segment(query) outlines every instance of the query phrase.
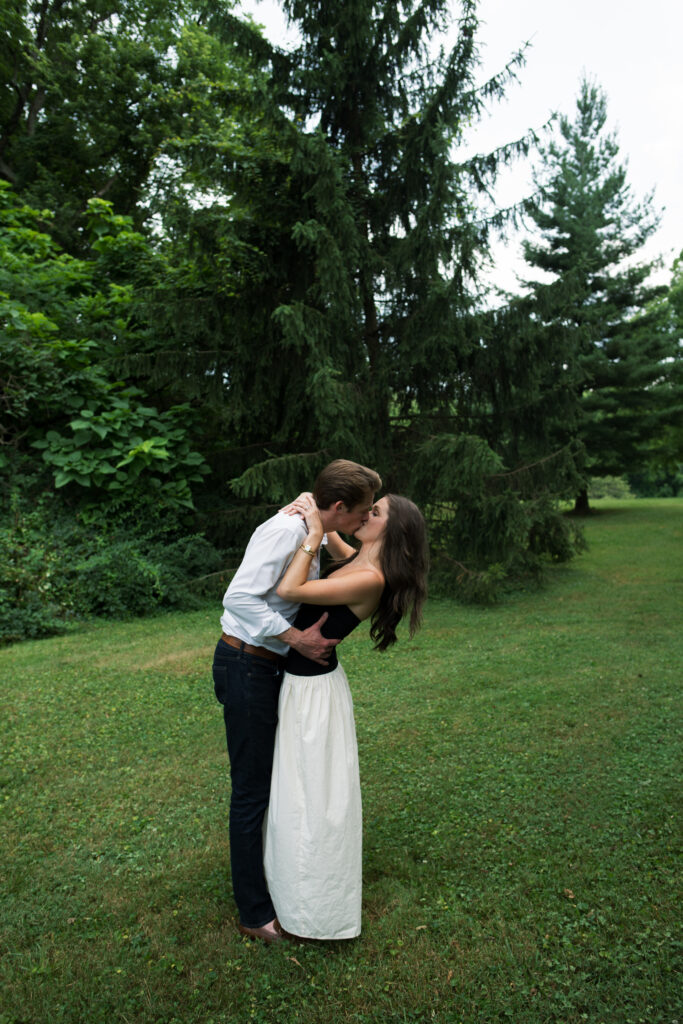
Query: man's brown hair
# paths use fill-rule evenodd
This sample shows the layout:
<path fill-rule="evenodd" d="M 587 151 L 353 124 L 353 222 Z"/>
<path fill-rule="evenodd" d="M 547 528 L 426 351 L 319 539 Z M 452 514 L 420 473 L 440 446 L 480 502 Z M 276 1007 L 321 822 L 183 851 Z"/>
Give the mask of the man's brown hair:
<path fill-rule="evenodd" d="M 380 476 L 373 470 L 348 460 L 338 459 L 327 465 L 319 474 L 314 485 L 313 492 L 318 508 L 327 509 L 337 501 L 342 501 L 349 510 L 367 499 L 369 492 L 372 496 L 383 486 Z"/>

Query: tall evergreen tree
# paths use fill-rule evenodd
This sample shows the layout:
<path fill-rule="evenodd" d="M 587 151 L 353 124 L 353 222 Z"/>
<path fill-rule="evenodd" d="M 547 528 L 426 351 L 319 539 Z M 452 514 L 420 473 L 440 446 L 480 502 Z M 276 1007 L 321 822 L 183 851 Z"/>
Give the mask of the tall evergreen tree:
<path fill-rule="evenodd" d="M 664 295 L 653 303 L 648 312 L 650 320 L 654 319 L 658 330 L 669 342 L 671 354 L 666 363 L 666 372 L 659 383 L 659 405 L 668 411 L 666 416 L 658 416 L 661 428 L 651 437 L 645 448 L 645 457 L 641 470 L 628 475 L 637 493 L 658 496 L 678 495 L 683 487 L 683 252 L 673 264 L 671 282 Z"/>
<path fill-rule="evenodd" d="M 501 97 L 511 69 L 478 92 L 473 86 L 476 67 L 476 3 L 465 0 L 454 50 L 431 57 L 432 37 L 445 26 L 450 5 L 442 0 L 387 5 L 366 0 L 308 3 L 285 0 L 284 7 L 304 39 L 294 58 L 283 97 L 305 129 L 297 138 L 294 166 L 302 172 L 305 201 L 295 232 L 304 262 L 292 277 L 301 318 L 292 317 L 292 296 L 279 303 L 274 316 L 283 322 L 285 342 L 306 350 L 315 334 L 328 338 L 328 355 L 344 380 L 355 382 L 356 416 L 360 414 L 374 453 L 398 481 L 401 455 L 400 434 L 392 429 L 392 415 L 414 422 L 414 413 L 445 416 L 450 424 L 463 352 L 472 344 L 463 331 L 464 315 L 472 309 L 479 263 L 485 251 L 488 227 L 473 213 L 477 197 L 493 179 L 499 162 L 510 157 L 514 148 L 465 164 L 453 158 L 467 126 L 480 115 L 484 99 Z"/>
<path fill-rule="evenodd" d="M 671 352 L 671 337 L 657 328 L 656 313 L 649 304 L 658 291 L 647 284 L 654 263 L 637 259 L 658 223 L 651 195 L 638 204 L 633 198 L 615 135 L 606 131 L 607 105 L 604 91 L 585 79 L 581 84 L 575 119 L 560 117 L 558 137 L 541 149 L 541 164 L 535 178 L 539 199 L 530 214 L 541 238 L 524 242 L 524 256 L 530 266 L 543 272 L 541 280 L 528 281 L 529 295 L 515 307 L 530 318 L 528 332 L 535 337 L 534 345 L 557 354 L 555 380 L 551 390 L 562 396 L 562 414 L 548 420 L 548 427 L 557 444 L 577 438 L 586 448 L 585 478 L 576 500 L 576 512 L 588 511 L 587 482 L 588 475 L 619 474 L 638 467 L 644 444 L 658 432 L 669 414 L 661 384 Z"/>
<path fill-rule="evenodd" d="M 272 50 L 270 93 L 282 114 L 280 152 L 259 150 L 234 165 L 233 190 L 247 214 L 235 228 L 253 269 L 228 312 L 232 343 L 223 347 L 217 363 L 240 444 L 225 452 L 235 471 L 234 489 L 245 498 L 266 493 L 280 498 L 324 459 L 343 454 L 376 464 L 390 487 L 410 491 L 431 508 L 437 546 L 463 579 L 494 564 L 500 576 L 530 555 L 530 535 L 538 538 L 534 558 L 547 547 L 552 500 L 561 492 L 550 473 L 525 489 L 519 477 L 508 477 L 504 454 L 486 440 L 487 392 L 475 393 L 477 374 L 495 374 L 495 346 L 485 349 L 489 364 L 485 370 L 476 301 L 479 265 L 485 254 L 491 224 L 476 213 L 480 197 L 493 181 L 500 163 L 528 149 L 530 138 L 464 163 L 454 153 L 486 100 L 500 97 L 522 56 L 481 89 L 475 88 L 477 18 L 474 0 L 462 2 L 458 36 L 453 51 L 432 55 L 433 36 L 445 25 L 450 5 L 443 0 L 389 5 L 366 0 L 308 3 L 286 0 L 283 6 L 301 34 L 302 44 L 289 55 Z M 263 57 L 262 40 L 258 40 L 255 55 Z"/>

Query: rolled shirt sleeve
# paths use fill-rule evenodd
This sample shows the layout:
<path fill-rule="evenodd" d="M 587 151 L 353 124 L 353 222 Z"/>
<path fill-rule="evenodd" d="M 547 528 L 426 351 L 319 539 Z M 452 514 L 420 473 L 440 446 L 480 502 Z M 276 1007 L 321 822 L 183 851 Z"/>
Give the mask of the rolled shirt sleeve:
<path fill-rule="evenodd" d="M 299 605 L 281 598 L 275 591 L 297 549 L 307 535 L 305 524 L 298 516 L 287 516 L 279 512 L 256 529 L 249 542 L 242 561 L 223 598 L 224 612 L 220 620 L 223 632 L 258 646 L 264 646 L 278 654 L 287 653 L 288 646 L 276 638 L 292 625 Z M 308 578 L 317 578 L 319 571 L 319 558 L 312 558 Z"/>

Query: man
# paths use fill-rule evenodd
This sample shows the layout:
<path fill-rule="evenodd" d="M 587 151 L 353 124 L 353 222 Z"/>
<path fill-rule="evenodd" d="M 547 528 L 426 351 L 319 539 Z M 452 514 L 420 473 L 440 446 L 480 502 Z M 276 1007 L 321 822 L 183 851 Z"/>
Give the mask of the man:
<path fill-rule="evenodd" d="M 314 626 L 302 631 L 291 625 L 299 606 L 280 598 L 275 591 L 297 548 L 305 546 L 307 530 L 302 518 L 278 513 L 256 529 L 249 542 L 241 564 L 223 598 L 222 633 L 214 655 L 213 674 L 216 697 L 223 706 L 232 784 L 230 815 L 230 851 L 233 888 L 239 915 L 239 930 L 246 935 L 271 943 L 282 939 L 263 873 L 262 825 L 269 798 L 279 692 L 285 656 L 289 647 L 323 665 L 338 640 L 324 637 L 320 631 L 327 617 L 325 612 Z M 347 460 L 336 460 L 323 469 L 317 478 L 313 492 L 326 533 L 352 534 L 366 522 L 376 491 L 382 484 L 376 472 Z M 319 557 L 311 552 L 310 579 L 319 575 Z"/>

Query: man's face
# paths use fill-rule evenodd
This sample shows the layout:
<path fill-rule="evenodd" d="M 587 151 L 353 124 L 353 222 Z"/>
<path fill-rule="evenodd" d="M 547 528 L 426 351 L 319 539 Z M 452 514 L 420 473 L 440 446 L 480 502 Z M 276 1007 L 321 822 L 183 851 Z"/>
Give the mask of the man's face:
<path fill-rule="evenodd" d="M 329 524 L 329 529 L 334 529 L 349 535 L 354 534 L 368 519 L 373 503 L 374 494 L 369 491 L 365 499 L 350 509 L 342 502 L 337 502 L 334 507 L 335 512 L 333 524 Z"/>

